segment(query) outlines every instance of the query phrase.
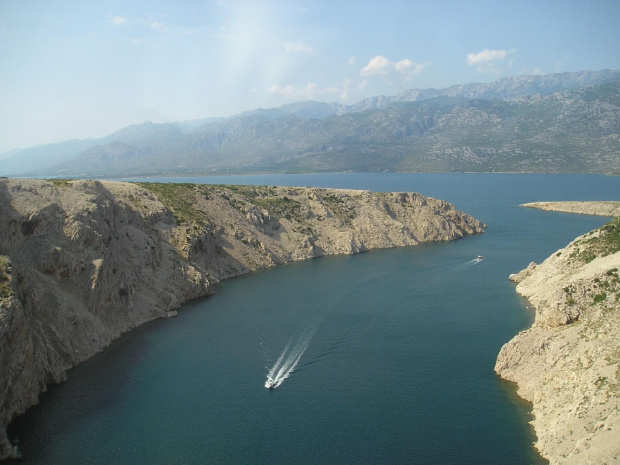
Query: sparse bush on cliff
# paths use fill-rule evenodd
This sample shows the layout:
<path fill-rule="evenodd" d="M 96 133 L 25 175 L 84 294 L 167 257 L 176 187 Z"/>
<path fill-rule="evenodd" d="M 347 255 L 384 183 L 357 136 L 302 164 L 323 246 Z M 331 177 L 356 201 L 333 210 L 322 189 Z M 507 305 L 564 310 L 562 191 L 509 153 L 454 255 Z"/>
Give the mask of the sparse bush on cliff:
<path fill-rule="evenodd" d="M 0 298 L 6 298 L 10 297 L 15 294 L 10 286 L 10 282 L 11 268 L 10 262 L 6 256 L 0 256 Z"/>
<path fill-rule="evenodd" d="M 291 199 L 286 196 L 281 197 L 267 198 L 257 198 L 253 199 L 254 203 L 268 211 L 271 216 L 296 220 L 301 222 L 300 208 L 301 204 L 297 201 Z"/>
<path fill-rule="evenodd" d="M 607 296 L 608 295 L 604 292 L 597 294 L 594 297 L 594 303 L 599 303 L 605 300 Z"/>
<path fill-rule="evenodd" d="M 196 185 L 187 183 L 151 183 L 141 182 L 139 185 L 155 194 L 162 203 L 171 210 L 175 217 L 177 225 L 188 223 L 195 223 L 202 227 L 206 224 L 205 213 L 195 208 L 195 190 Z"/>
<path fill-rule="evenodd" d="M 72 180 L 64 179 L 51 179 L 49 180 L 55 187 L 60 188 L 70 187 L 70 181 Z"/>
<path fill-rule="evenodd" d="M 598 229 L 598 234 L 590 234 L 588 238 L 585 238 L 575 244 L 579 246 L 569 257 L 575 258 L 584 263 L 588 263 L 596 258 L 613 254 L 620 251 L 620 217 L 616 217 L 608 223 Z"/>

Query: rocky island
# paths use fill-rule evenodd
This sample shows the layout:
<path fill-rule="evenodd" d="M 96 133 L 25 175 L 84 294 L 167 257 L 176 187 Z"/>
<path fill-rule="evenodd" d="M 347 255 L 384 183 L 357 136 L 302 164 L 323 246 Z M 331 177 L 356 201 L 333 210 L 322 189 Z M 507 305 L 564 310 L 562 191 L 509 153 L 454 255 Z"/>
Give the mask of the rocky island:
<path fill-rule="evenodd" d="M 484 225 L 446 202 L 411 193 L 372 193 L 367 191 L 306 188 L 107 182 L 75 180 L 23 180 L 0 178 L 0 447 L 2 459 L 18 456 L 6 435 L 6 425 L 36 402 L 48 384 L 64 381 L 66 370 L 94 355 L 123 333 L 149 320 L 174 316 L 183 302 L 211 294 L 219 280 L 292 261 L 332 254 L 353 254 L 377 248 L 415 245 L 425 241 L 447 241 L 483 231 Z"/>
<path fill-rule="evenodd" d="M 517 285 L 516 291 L 526 297 L 536 310 L 535 322 L 532 327 L 522 332 L 502 347 L 494 370 L 503 378 L 517 383 L 519 395 L 533 404 L 533 425 L 538 439 L 536 445 L 541 454 L 553 464 L 611 464 L 620 460 L 620 314 L 620 218 L 616 217 L 609 223 L 576 239 L 538 265 L 532 262 L 528 268 L 510 277 Z M 619 202 L 573 202 L 563 203 L 539 202 L 537 208 L 588 214 L 610 214 Z"/>

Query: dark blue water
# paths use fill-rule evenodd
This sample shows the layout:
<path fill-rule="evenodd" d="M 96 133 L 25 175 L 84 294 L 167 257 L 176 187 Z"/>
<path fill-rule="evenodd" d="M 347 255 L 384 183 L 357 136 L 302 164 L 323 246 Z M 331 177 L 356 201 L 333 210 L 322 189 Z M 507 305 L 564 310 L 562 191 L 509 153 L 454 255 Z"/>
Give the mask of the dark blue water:
<path fill-rule="evenodd" d="M 38 405 L 13 424 L 9 434 L 18 438 L 25 464 L 307 464 L 534 464 L 543 463 L 531 446 L 535 438 L 528 424 L 528 405 L 517 398 L 513 386 L 498 379 L 492 371 L 500 346 L 531 323 L 534 315 L 506 277 L 534 260 L 539 262 L 580 234 L 606 223 L 606 218 L 536 211 L 517 207 L 521 203 L 539 200 L 618 200 L 620 178 L 580 175 L 378 174 L 319 175 L 209 178 L 206 182 L 337 187 L 411 191 L 446 199 L 488 224 L 488 232 L 459 241 L 379 251 L 354 256 L 326 257 L 266 270 L 224 282 L 213 297 L 187 304 L 176 319 L 149 323 L 116 341 L 105 351 L 70 372 L 68 382 L 50 389 Z M 280 366 L 289 367 L 299 358 L 294 371 L 273 391 L 263 388 L 269 371 L 280 358 Z M 478 254 L 486 257 L 480 264 L 471 262 Z"/>

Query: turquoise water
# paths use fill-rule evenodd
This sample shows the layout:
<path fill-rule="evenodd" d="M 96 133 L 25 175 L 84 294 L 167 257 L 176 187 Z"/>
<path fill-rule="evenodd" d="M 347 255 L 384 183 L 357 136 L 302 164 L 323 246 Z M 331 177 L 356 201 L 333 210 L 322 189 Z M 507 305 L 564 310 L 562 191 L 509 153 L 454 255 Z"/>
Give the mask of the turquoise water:
<path fill-rule="evenodd" d="M 498 379 L 492 371 L 500 346 L 531 323 L 534 315 L 506 277 L 535 261 L 539 262 L 574 238 L 606 222 L 606 218 L 536 211 L 517 207 L 520 203 L 538 200 L 618 199 L 620 178 L 579 175 L 390 174 L 386 173 L 210 178 L 205 182 L 298 185 L 413 191 L 450 201 L 489 225 L 486 233 L 454 242 L 378 251 L 354 256 L 326 257 L 292 264 L 225 281 L 214 296 L 185 305 L 177 319 L 151 322 L 118 340 L 105 351 L 71 371 L 67 382 L 51 388 L 37 405 L 11 426 L 10 437 L 17 437 L 24 456 L 23 464 L 307 464 L 544 464 L 530 445 L 535 439 L 528 423 L 528 405 L 517 398 L 513 386 Z M 280 368 L 280 386 L 274 390 L 264 389 L 266 379 L 273 367 Z M 485 255 L 484 262 L 471 262 L 478 255 Z"/>

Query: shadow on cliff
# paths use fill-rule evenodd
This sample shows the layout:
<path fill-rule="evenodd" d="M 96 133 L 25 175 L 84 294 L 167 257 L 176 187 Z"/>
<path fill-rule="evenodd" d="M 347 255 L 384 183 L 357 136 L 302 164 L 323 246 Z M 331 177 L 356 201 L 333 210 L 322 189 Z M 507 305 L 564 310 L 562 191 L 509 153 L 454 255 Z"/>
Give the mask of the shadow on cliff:
<path fill-rule="evenodd" d="M 234 249 L 234 245 L 222 235 L 213 233 L 215 234 L 207 234 L 195 239 L 189 248 L 188 253 L 188 259 L 191 264 L 215 276 L 218 280 L 222 280 L 248 273 L 255 270 L 250 269 L 247 264 L 234 257 L 228 250 Z"/>
<path fill-rule="evenodd" d="M 21 216 L 11 205 L 12 196 L 11 195 L 8 188 L 8 180 L 4 179 L 0 179 L 0 254 L 8 255 L 11 256 L 11 251 L 9 245 L 9 239 L 17 233 L 18 224 L 18 220 Z"/>
<path fill-rule="evenodd" d="M 73 246 L 71 238 L 64 236 L 66 212 L 53 193 L 45 205 L 28 217 L 13 207 L 8 181 L 0 180 L 0 254 L 8 255 L 15 266 L 13 275 L 19 285 L 15 287 L 23 305 L 22 315 L 18 320 L 10 314 L 7 330 L 0 335 L 0 382 L 3 420 L 2 429 L 18 414 L 25 413 L 13 421 L 9 429 L 10 438 L 17 441 L 27 463 L 50 463 L 44 455 L 49 453 L 53 439 L 61 435 L 63 430 L 77 427 L 95 417 L 102 410 L 118 405 L 122 400 L 122 393 L 131 380 L 132 372 L 149 348 L 148 341 L 143 335 L 151 326 L 165 323 L 161 321 L 147 323 L 144 328 L 116 340 L 105 350 L 68 371 L 67 376 L 85 377 L 86 381 L 78 386 L 73 383 L 50 386 L 47 392 L 40 394 L 46 385 L 62 380 L 42 372 L 32 378 L 33 394 L 27 398 L 18 392 L 24 376 L 37 364 L 23 360 L 27 351 L 15 346 L 13 333 L 32 334 L 32 328 L 40 328 L 44 341 L 57 341 L 55 330 L 50 331 L 51 317 L 67 310 L 59 301 L 47 298 L 49 293 L 35 291 L 42 286 L 59 290 L 67 279 L 80 281 L 78 288 L 89 289 L 94 271 L 91 254 L 72 250 L 84 260 L 79 275 L 88 279 L 62 275 L 63 251 L 77 247 L 92 248 L 93 243 L 85 241 Z M 102 240 L 97 246 L 96 257 L 108 264 L 100 274 L 119 284 L 112 288 L 125 290 L 116 268 L 122 269 L 125 257 L 110 261 L 112 249 L 121 247 L 119 240 L 137 243 L 134 251 L 145 249 L 141 253 L 151 257 L 143 265 L 162 261 L 163 250 L 168 249 L 176 262 L 182 259 L 169 239 L 159 234 L 159 251 L 141 241 L 142 236 L 131 237 L 133 230 L 129 226 L 144 224 L 137 209 L 114 204 L 116 196 L 100 182 L 85 182 L 81 187 L 86 194 L 91 194 L 111 204 L 102 207 L 109 212 L 95 220 L 88 210 L 79 220 L 91 227 L 99 220 Z M 236 247 L 219 234 L 211 234 L 206 242 L 198 247 L 190 257 L 190 264 L 201 264 L 202 271 L 215 269 L 220 279 L 249 272 L 248 266 L 235 258 L 227 250 Z M 63 360 L 61 371 L 74 364 L 74 340 L 65 347 L 56 347 L 55 351 Z M 93 297 L 81 296 L 85 307 L 100 313 L 104 319 L 108 313 Z M 176 224 L 171 213 L 164 218 L 143 218 L 153 231 L 159 229 L 155 223 L 162 221 L 168 226 Z M 32 348 L 35 360 L 46 359 L 48 365 L 60 361 L 42 352 L 39 344 Z M 32 291 L 37 296 L 46 296 L 46 300 L 38 303 L 39 310 L 33 311 Z M 27 343 L 32 337 L 18 338 L 17 344 Z M 55 238 L 52 243 L 44 239 L 49 236 Z M 62 350 L 73 348 L 73 355 Z M 28 409 L 38 400 L 40 405 Z M 34 189 L 28 185 L 23 185 L 23 189 Z M 22 326 L 15 329 L 15 320 Z M 15 366 L 21 367 L 16 373 Z"/>

